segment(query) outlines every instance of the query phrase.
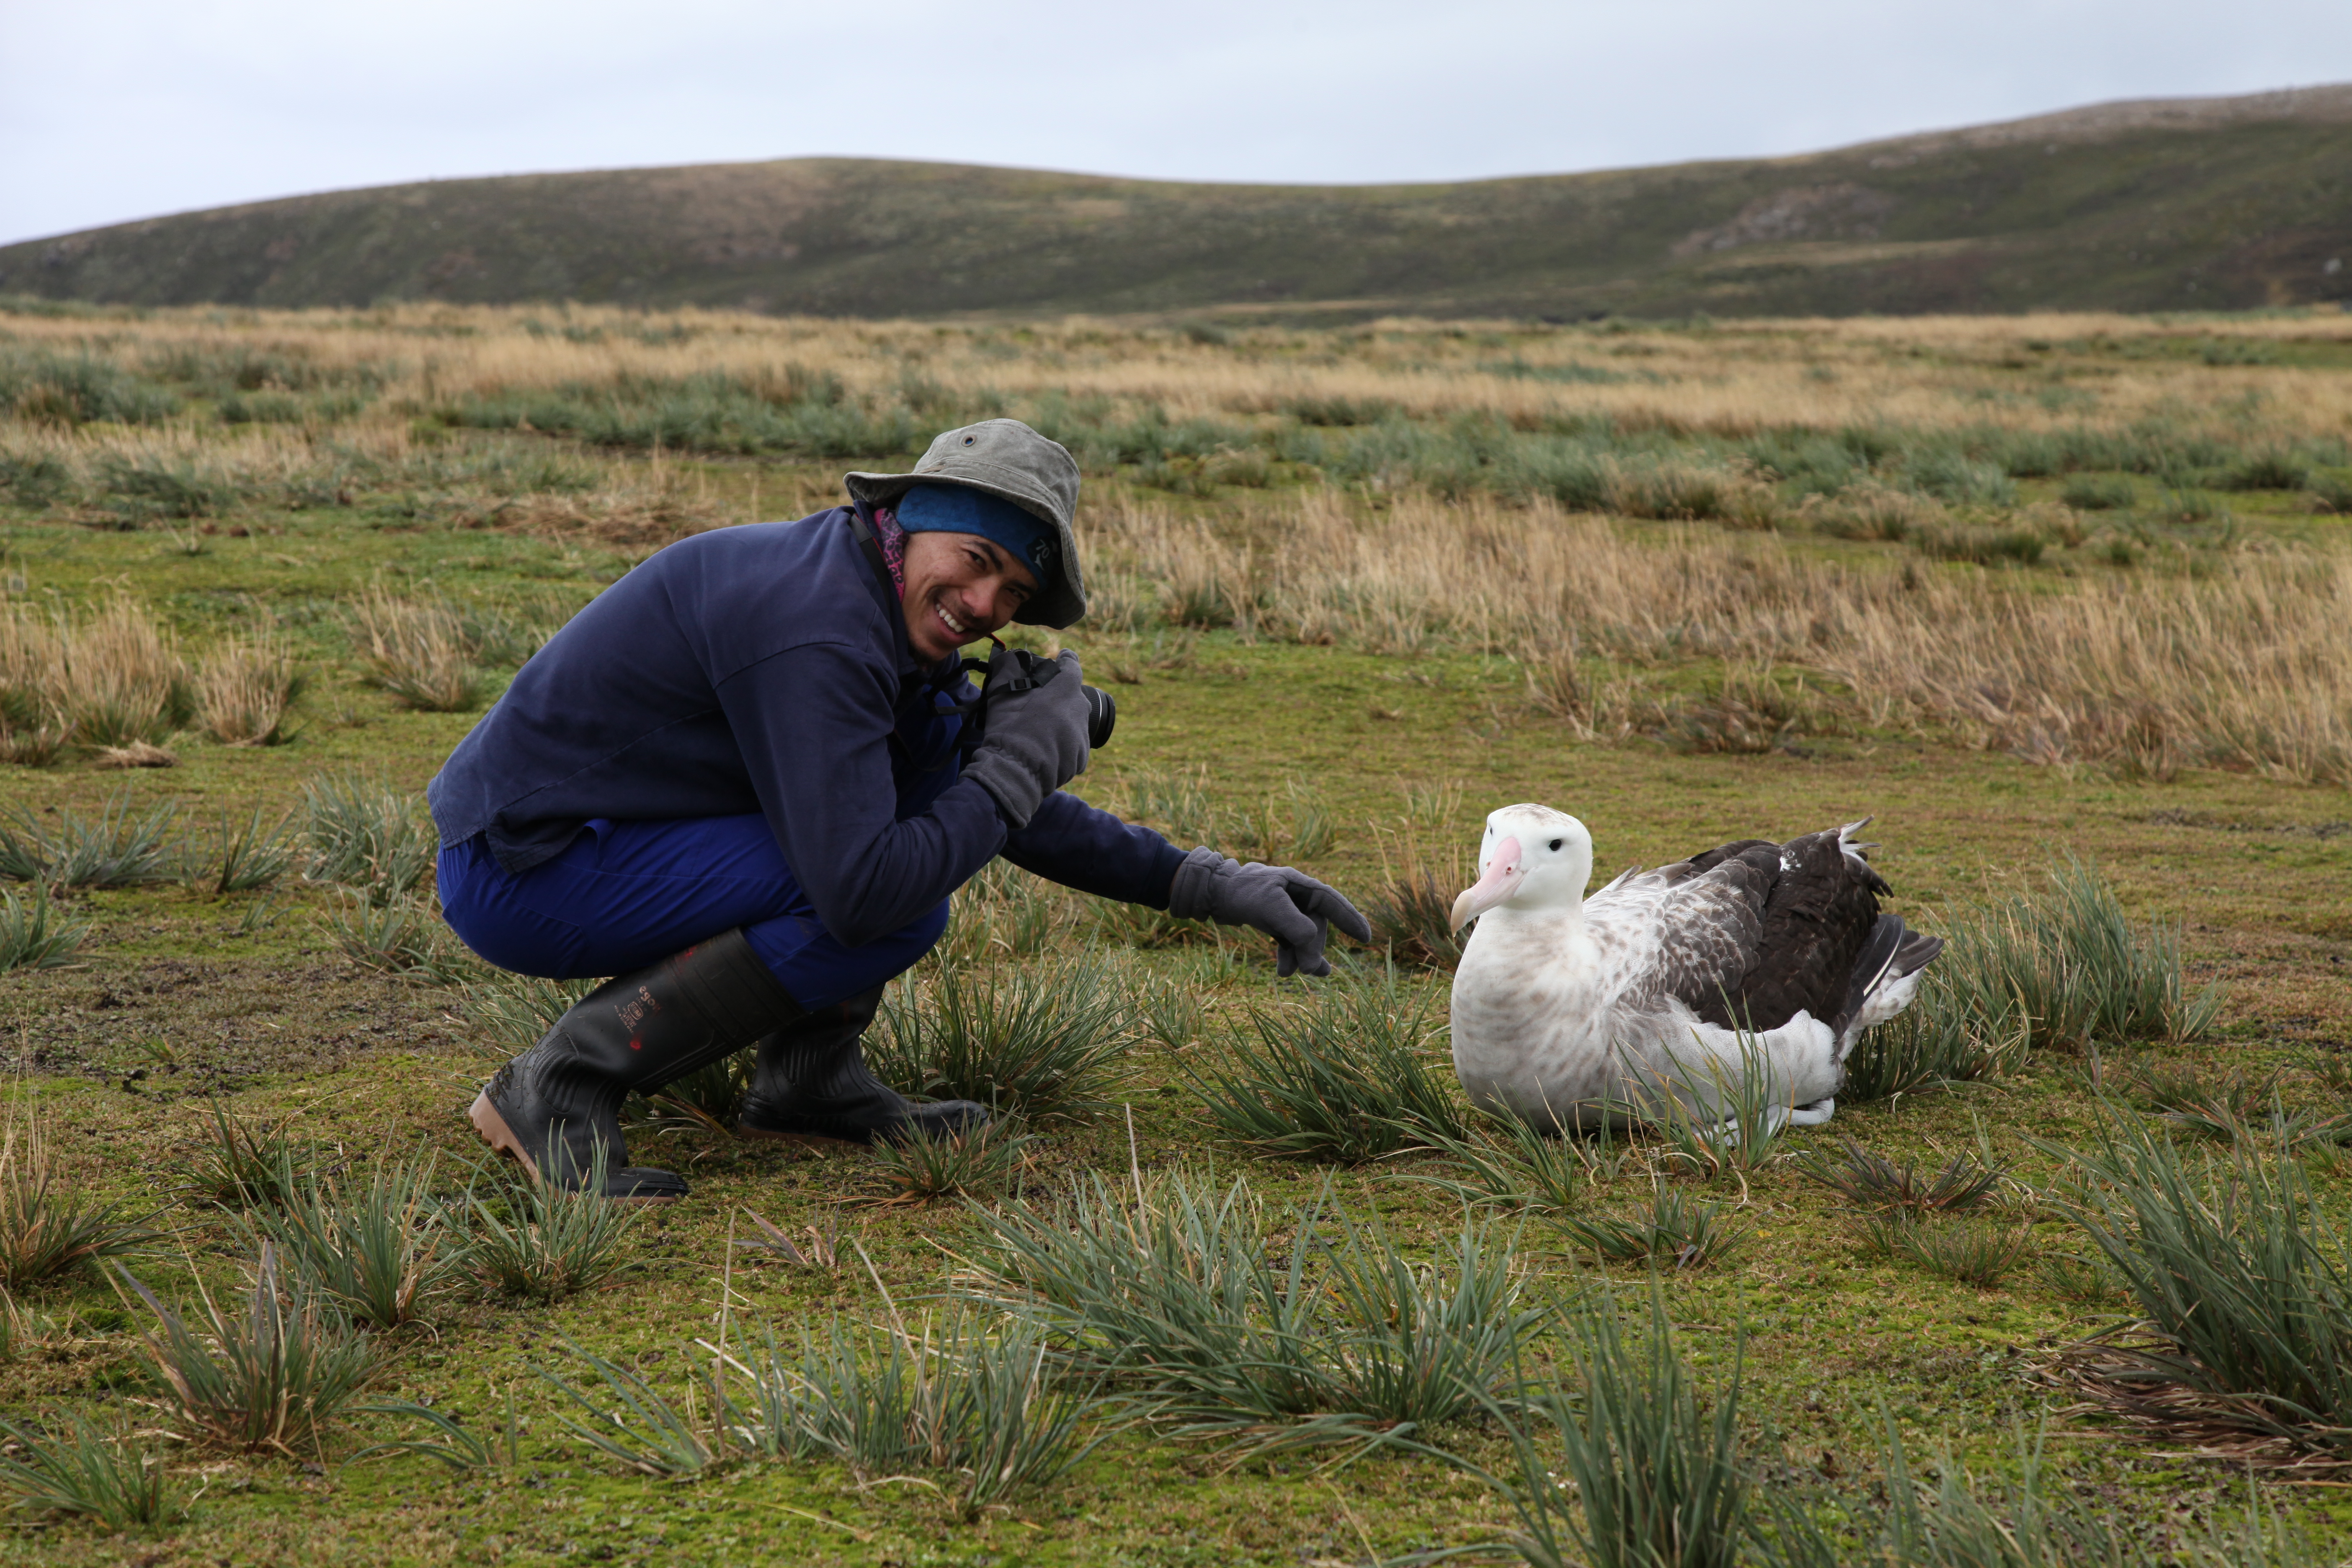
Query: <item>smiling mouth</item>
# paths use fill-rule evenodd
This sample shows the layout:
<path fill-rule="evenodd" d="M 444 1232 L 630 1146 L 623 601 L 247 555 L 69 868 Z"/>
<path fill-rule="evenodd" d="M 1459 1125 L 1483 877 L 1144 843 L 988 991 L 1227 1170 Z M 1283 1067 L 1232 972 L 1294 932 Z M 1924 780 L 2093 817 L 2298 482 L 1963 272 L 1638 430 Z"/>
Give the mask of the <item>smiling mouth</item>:
<path fill-rule="evenodd" d="M 968 626 L 949 611 L 943 603 L 934 602 L 935 614 L 950 633 L 961 641 L 969 639 L 972 634 Z"/>

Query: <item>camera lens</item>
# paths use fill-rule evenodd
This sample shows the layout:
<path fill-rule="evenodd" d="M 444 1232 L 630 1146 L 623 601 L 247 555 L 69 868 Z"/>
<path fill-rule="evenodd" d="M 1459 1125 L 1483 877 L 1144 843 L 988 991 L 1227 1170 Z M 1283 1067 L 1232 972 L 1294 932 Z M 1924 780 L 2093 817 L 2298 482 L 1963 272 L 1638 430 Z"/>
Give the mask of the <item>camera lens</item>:
<path fill-rule="evenodd" d="M 1082 687 L 1088 711 L 1088 738 L 1090 748 L 1098 749 L 1107 744 L 1111 738 L 1116 724 L 1117 713 L 1115 700 L 1109 693 L 1091 686 Z"/>

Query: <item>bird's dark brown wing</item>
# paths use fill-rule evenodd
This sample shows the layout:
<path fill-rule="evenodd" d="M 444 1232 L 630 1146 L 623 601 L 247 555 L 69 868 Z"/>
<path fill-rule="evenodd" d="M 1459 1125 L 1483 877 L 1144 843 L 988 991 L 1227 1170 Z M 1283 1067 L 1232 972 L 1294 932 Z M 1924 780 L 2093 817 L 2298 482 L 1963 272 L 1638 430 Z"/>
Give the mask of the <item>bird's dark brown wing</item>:
<path fill-rule="evenodd" d="M 1834 1020 L 1845 1006 L 1851 975 L 1878 919 L 1877 895 L 1889 889 L 1882 879 L 1845 847 L 1837 829 L 1801 837 L 1777 847 L 1748 843 L 1724 847 L 1768 879 L 1752 963 L 1735 984 L 1706 997 L 1687 999 L 1701 1018 L 1726 1026 L 1764 1031 L 1780 1026 L 1801 1010 L 1824 1021 Z"/>

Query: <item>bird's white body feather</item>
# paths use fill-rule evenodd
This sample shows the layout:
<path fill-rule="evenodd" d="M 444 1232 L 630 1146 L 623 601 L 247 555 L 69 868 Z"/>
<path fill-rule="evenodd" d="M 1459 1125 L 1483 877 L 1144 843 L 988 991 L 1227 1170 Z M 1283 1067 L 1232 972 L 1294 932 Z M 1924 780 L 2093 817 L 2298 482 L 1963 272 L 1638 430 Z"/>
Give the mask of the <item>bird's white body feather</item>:
<path fill-rule="evenodd" d="M 1581 909 L 1522 911 L 1499 908 L 1480 918 L 1455 975 L 1452 1005 L 1453 1053 L 1458 1074 L 1474 1104 L 1515 1115 L 1538 1127 L 1593 1125 L 1611 1105 L 1645 1104 L 1669 1094 L 1703 1115 L 1727 1115 L 1737 1100 L 1759 1093 L 1783 1113 L 1832 1097 L 1840 1078 L 1838 1042 L 1829 1025 L 1801 1011 L 1778 1028 L 1748 1036 L 1699 1020 L 1685 1003 L 1654 990 L 1659 927 L 1636 921 L 1589 920 Z"/>
<path fill-rule="evenodd" d="M 1760 927 L 1730 871 L 1626 872 L 1587 899 L 1591 841 L 1577 819 L 1544 807 L 1520 805 L 1492 814 L 1481 854 L 1481 883 L 1456 906 L 1482 910 L 1457 969 L 1452 994 L 1452 1045 L 1458 1076 L 1475 1104 L 1518 1117 L 1539 1128 L 1590 1126 L 1671 1096 L 1696 1114 L 1719 1119 L 1761 1104 L 1773 1121 L 1825 1121 L 1832 1110 L 1845 1051 L 1862 1029 L 1898 1014 L 1917 991 L 1918 974 L 1880 975 L 1843 1033 L 1801 1009 L 1773 1028 L 1748 1034 L 1699 1019 L 1685 997 L 1707 994 L 1691 977 L 1721 973 L 1726 959 L 1755 951 Z"/>

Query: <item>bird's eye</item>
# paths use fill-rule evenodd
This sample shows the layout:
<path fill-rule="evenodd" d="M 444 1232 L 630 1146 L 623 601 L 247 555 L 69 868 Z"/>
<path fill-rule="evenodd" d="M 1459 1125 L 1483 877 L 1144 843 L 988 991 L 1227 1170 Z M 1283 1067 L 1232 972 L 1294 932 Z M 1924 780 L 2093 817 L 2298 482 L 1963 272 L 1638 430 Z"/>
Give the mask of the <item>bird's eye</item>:
<path fill-rule="evenodd" d="M 1562 847 L 1564 840 L 1560 838 L 1555 838 L 1549 841 L 1549 848 L 1553 851 L 1559 851 Z"/>

